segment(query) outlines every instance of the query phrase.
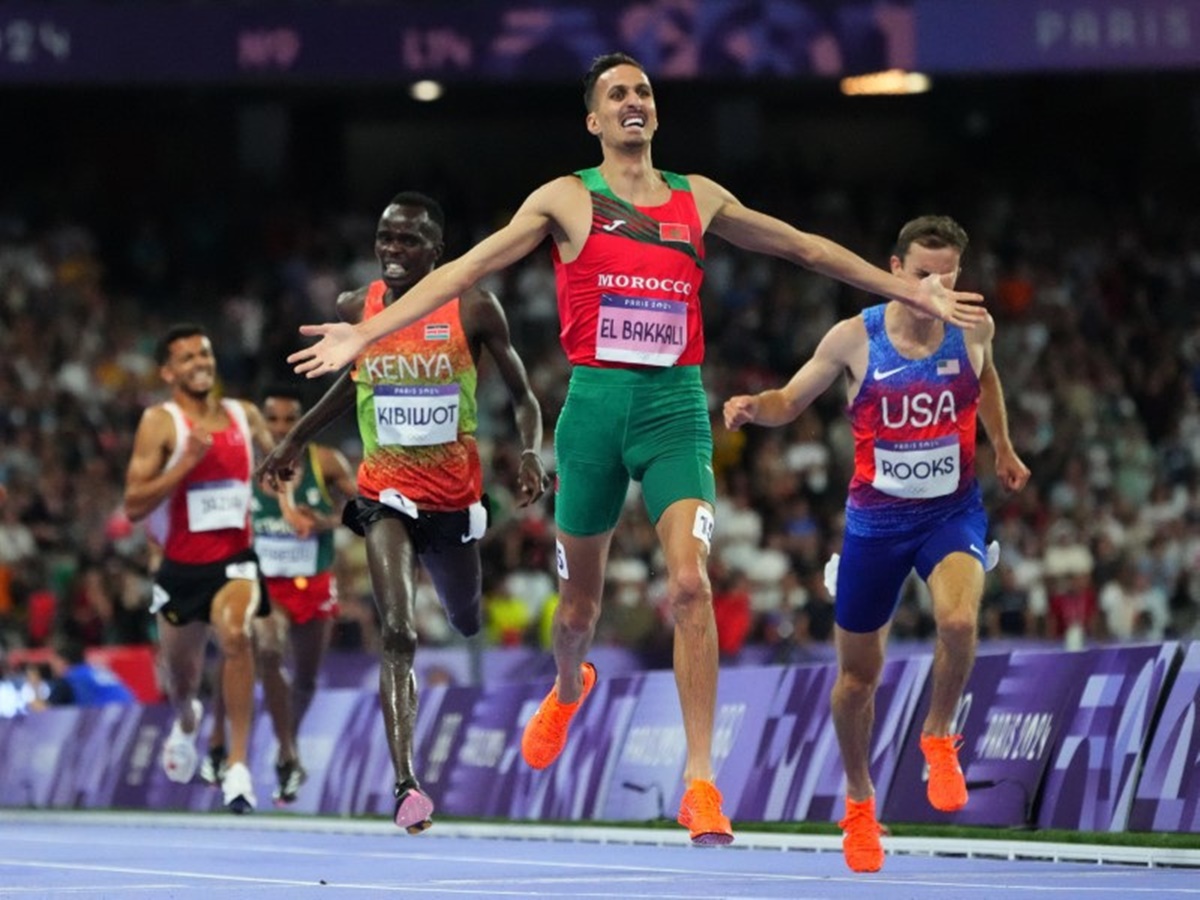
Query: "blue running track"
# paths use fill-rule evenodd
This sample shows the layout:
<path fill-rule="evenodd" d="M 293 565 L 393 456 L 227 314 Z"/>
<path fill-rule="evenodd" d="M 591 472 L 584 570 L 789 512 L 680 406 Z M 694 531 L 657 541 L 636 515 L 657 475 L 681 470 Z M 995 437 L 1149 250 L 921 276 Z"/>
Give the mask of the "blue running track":
<path fill-rule="evenodd" d="M 981 857 L 970 853 L 969 842 L 958 842 L 953 857 L 889 853 L 882 873 L 856 876 L 845 868 L 835 838 L 817 840 L 827 849 L 794 851 L 761 847 L 698 848 L 638 842 L 653 831 L 563 830 L 561 839 L 532 838 L 518 826 L 490 826 L 494 838 L 470 836 L 470 827 L 448 824 L 412 838 L 386 822 L 265 815 L 239 818 L 200 814 L 106 813 L 38 813 L 0 810 L 0 898 L 195 898 L 199 900 L 397 896 L 420 898 L 612 898 L 616 900 L 693 900 L 697 898 L 827 900 L 834 898 L 940 900 L 1051 900 L 1058 898 L 1120 900 L 1200 898 L 1200 877 L 1191 858 L 1179 867 Z M 579 834 L 609 834 L 600 840 L 567 839 Z"/>

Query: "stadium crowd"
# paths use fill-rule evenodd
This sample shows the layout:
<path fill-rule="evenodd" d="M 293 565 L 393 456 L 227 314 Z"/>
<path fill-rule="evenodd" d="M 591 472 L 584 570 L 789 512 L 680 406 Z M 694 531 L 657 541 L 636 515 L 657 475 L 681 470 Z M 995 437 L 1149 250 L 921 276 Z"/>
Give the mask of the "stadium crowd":
<path fill-rule="evenodd" d="M 1021 496 L 1005 497 L 995 483 L 985 444 L 977 463 L 1003 560 L 989 578 L 980 628 L 987 638 L 1043 639 L 1078 646 L 1097 641 L 1190 638 L 1200 627 L 1200 319 L 1190 301 L 1200 286 L 1200 221 L 1166 191 L 1097 191 L 1083 179 L 1047 194 L 1040 185 L 939 193 L 955 202 L 912 207 L 850 189 L 780 190 L 770 168 L 752 188 L 755 203 L 806 229 L 829 235 L 883 266 L 901 222 L 924 212 L 952 213 L 972 234 L 960 286 L 984 293 L 997 323 L 996 352 L 1016 448 L 1034 474 Z M 120 233 L 103 230 L 83 212 L 38 215 L 19 202 L 0 207 L 0 480 L 9 493 L 0 514 L 0 643 L 9 650 L 68 639 L 89 645 L 139 643 L 153 638 L 145 537 L 121 512 L 122 482 L 141 409 L 162 396 L 151 344 L 171 321 L 196 320 L 211 328 L 225 393 L 257 400 L 266 385 L 292 377 L 283 358 L 299 344 L 298 323 L 331 320 L 338 293 L 378 277 L 370 210 L 319 213 L 277 200 L 237 229 L 239 249 L 255 266 L 222 266 L 232 212 L 207 198 L 137 217 Z M 822 568 L 838 544 L 853 443 L 835 391 L 788 428 L 727 433 L 718 416 L 726 396 L 780 384 L 810 355 L 821 333 L 870 299 L 784 264 L 747 257 L 714 240 L 706 264 L 707 387 L 713 419 L 719 498 L 711 568 L 723 658 L 734 661 L 746 644 L 768 645 L 778 661 L 825 655 L 834 620 Z M 494 520 L 484 543 L 487 641 L 500 645 L 544 642 L 555 595 L 552 501 L 519 512 L 511 493 L 519 460 L 503 384 L 486 369 L 480 382 L 480 439 Z M 651 665 L 668 664 L 670 632 L 652 526 L 632 493 L 614 544 L 599 640 L 639 649 Z M 553 271 L 545 251 L 488 285 L 501 298 L 545 415 L 547 469 L 554 471 L 553 427 L 568 377 L 558 345 Z M 339 532 L 339 579 L 344 612 L 335 640 L 343 648 L 375 649 L 374 615 L 361 541 Z M 914 580 L 906 590 L 892 635 L 899 640 L 927 638 L 933 629 L 923 589 Z M 431 585 L 422 586 L 419 620 L 423 645 L 452 640 Z M 452 220 L 475 220 L 479 232 L 506 212 L 500 208 L 457 210 L 449 201 Z M 359 453 L 349 421 L 334 439 L 353 461 Z"/>

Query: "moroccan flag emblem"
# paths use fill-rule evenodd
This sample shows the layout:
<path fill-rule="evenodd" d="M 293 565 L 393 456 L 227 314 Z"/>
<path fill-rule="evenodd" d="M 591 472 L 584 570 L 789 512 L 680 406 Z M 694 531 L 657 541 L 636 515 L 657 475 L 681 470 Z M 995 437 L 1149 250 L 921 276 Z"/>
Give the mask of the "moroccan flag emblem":
<path fill-rule="evenodd" d="M 679 242 L 690 243 L 690 229 L 688 225 L 677 223 L 660 223 L 659 228 L 659 240 L 666 242 Z"/>

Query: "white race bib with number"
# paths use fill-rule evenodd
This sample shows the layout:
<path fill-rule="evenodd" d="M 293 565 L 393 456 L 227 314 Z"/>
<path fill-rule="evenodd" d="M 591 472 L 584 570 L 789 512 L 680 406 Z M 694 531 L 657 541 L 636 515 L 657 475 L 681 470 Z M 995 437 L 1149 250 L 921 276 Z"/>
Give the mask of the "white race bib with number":
<path fill-rule="evenodd" d="M 603 293 L 600 303 L 596 341 L 596 359 L 666 367 L 674 364 L 680 357 L 686 347 L 687 321 L 687 303 L 682 301 L 627 297 Z"/>
<path fill-rule="evenodd" d="M 457 439 L 459 419 L 459 386 L 455 384 L 410 386 L 394 385 L 375 385 L 374 392 L 376 433 L 380 445 L 417 446 L 429 446 L 453 442 Z"/>
<path fill-rule="evenodd" d="M 960 452 L 957 435 L 949 435 L 936 439 L 894 442 L 877 440 L 875 444 L 875 476 L 872 485 L 879 491 L 893 497 L 908 499 L 930 499 L 949 495 L 957 489 L 960 479 Z"/>
<path fill-rule="evenodd" d="M 317 574 L 317 563 L 319 544 L 317 536 L 303 539 L 294 536 L 280 535 L 258 535 L 254 544 L 262 574 L 267 577 L 309 577 Z"/>
<path fill-rule="evenodd" d="M 197 533 L 226 529 L 245 528 L 250 503 L 251 491 L 249 482 L 234 480 L 213 481 L 188 484 L 186 497 L 189 531 Z"/>

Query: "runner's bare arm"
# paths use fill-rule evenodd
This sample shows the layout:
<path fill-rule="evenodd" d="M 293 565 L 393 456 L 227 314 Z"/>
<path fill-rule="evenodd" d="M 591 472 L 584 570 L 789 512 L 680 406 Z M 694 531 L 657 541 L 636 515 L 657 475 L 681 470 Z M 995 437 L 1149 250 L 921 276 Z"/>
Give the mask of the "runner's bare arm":
<path fill-rule="evenodd" d="M 1031 472 L 1015 450 L 1010 436 L 1005 399 L 999 375 L 994 363 L 992 348 L 992 335 L 994 331 L 994 324 L 990 318 L 984 327 L 975 331 L 984 333 L 977 338 L 984 346 L 983 365 L 979 375 L 980 393 L 978 416 L 983 425 L 996 456 L 995 464 L 998 479 L 1007 490 L 1020 491 L 1029 480 Z"/>
<path fill-rule="evenodd" d="M 546 489 L 545 467 L 541 455 L 543 427 L 540 407 L 529 382 L 524 364 L 512 345 L 508 323 L 501 305 L 492 293 L 473 289 L 470 299 L 472 314 L 480 330 L 481 340 L 493 359 L 510 395 L 522 451 L 517 478 L 521 494 L 520 506 L 527 506 L 540 498 Z"/>
<path fill-rule="evenodd" d="M 275 447 L 275 441 L 260 410 L 252 403 L 245 401 L 240 401 L 245 411 L 253 442 L 261 454 L 269 454 Z"/>
<path fill-rule="evenodd" d="M 730 398 L 724 405 L 725 426 L 733 431 L 745 424 L 777 426 L 791 422 L 834 383 L 838 376 L 847 370 L 856 347 L 862 344 L 865 334 L 859 318 L 841 321 L 829 330 L 818 346 L 814 354 L 782 388 L 772 389 L 753 395 L 741 395 Z"/>
<path fill-rule="evenodd" d="M 741 248 L 778 257 L 876 295 L 899 301 L 961 327 L 974 327 L 987 313 L 980 305 L 984 298 L 977 293 L 947 290 L 937 276 L 932 275 L 914 284 L 873 265 L 843 246 L 819 235 L 803 232 L 778 219 L 746 207 L 729 191 L 704 176 L 689 176 L 706 230 Z"/>
<path fill-rule="evenodd" d="M 343 499 L 353 497 L 357 494 L 357 483 L 354 470 L 350 463 L 343 453 L 335 448 L 327 446 L 319 445 L 317 449 L 317 459 L 326 483 L 334 486 Z"/>
<path fill-rule="evenodd" d="M 257 481 L 264 482 L 273 489 L 277 489 L 279 483 L 292 477 L 301 453 L 308 442 L 334 421 L 355 408 L 356 385 L 351 376 L 351 371 L 347 370 L 338 377 L 312 408 L 308 410 L 275 447 L 259 464 L 253 477 Z"/>
<path fill-rule="evenodd" d="M 189 443 L 180 459 L 169 468 L 163 468 L 173 448 L 174 436 L 174 424 L 169 414 L 162 407 L 156 406 L 146 410 L 143 414 L 135 434 L 131 458 L 127 469 L 124 499 L 126 513 L 132 521 L 140 521 L 165 501 L 204 454 L 203 439 L 193 434 L 189 435 Z"/>
<path fill-rule="evenodd" d="M 353 325 L 343 323 L 301 326 L 301 334 L 321 337 L 316 344 L 293 353 L 287 358 L 297 373 L 305 374 L 310 378 L 338 370 L 349 363 L 371 342 L 419 319 L 467 289 L 485 276 L 503 269 L 532 252 L 546 237 L 554 232 L 570 201 L 578 196 L 578 178 L 564 177 L 541 186 L 528 197 L 507 225 L 486 238 L 463 255 L 433 270 L 404 295 L 403 302 L 393 303 L 378 315 Z"/>

